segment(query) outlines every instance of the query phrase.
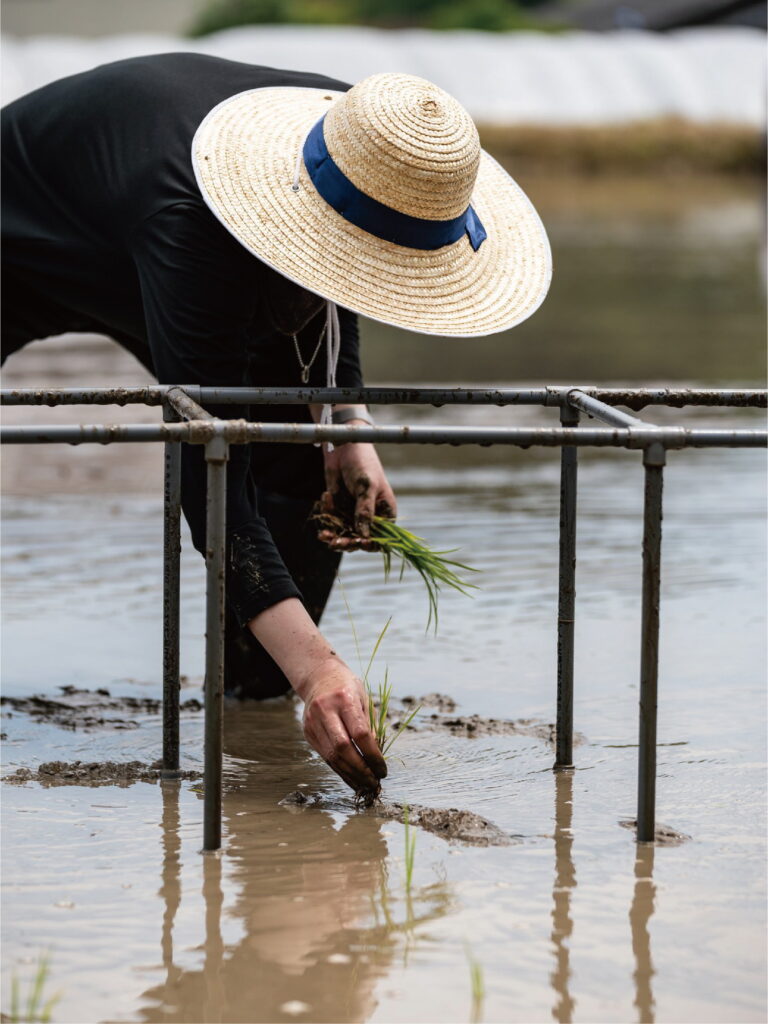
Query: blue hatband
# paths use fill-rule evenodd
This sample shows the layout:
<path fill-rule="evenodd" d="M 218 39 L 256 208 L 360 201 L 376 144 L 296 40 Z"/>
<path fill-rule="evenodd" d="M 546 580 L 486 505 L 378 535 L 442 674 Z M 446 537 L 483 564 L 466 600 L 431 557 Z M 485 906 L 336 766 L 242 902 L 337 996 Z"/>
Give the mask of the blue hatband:
<path fill-rule="evenodd" d="M 325 141 L 323 127 L 323 117 L 314 126 L 307 137 L 303 150 L 304 163 L 313 185 L 325 201 L 347 221 L 377 237 L 401 246 L 424 250 L 434 250 L 456 242 L 466 233 L 476 252 L 487 236 L 485 229 L 471 205 L 457 218 L 438 221 L 414 217 L 393 209 L 365 194 L 350 181 L 330 156 Z"/>

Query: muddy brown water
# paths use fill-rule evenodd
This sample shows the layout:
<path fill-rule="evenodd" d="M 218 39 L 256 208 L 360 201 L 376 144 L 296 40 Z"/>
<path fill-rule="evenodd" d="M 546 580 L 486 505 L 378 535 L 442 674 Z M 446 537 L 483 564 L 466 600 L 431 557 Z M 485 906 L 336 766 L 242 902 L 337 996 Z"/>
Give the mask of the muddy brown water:
<path fill-rule="evenodd" d="M 365 651 L 391 614 L 394 620 L 378 658 L 405 710 L 424 702 L 417 724 L 396 742 L 383 795 L 393 815 L 358 812 L 342 786 L 302 741 L 297 704 L 286 700 L 226 707 L 224 845 L 221 855 L 201 856 L 201 783 L 76 778 L 91 764 L 155 763 L 160 749 L 160 450 L 138 446 L 6 450 L 3 468 L 3 774 L 27 769 L 32 779 L 2 787 L 4 992 L 15 975 L 26 988 L 41 952 L 50 950 L 54 1021 L 498 1021 L 761 1021 L 765 1019 L 765 462 L 762 452 L 690 451 L 671 454 L 665 482 L 659 729 L 658 819 L 675 842 L 637 848 L 634 839 L 642 476 L 637 453 L 584 452 L 580 457 L 575 723 L 580 735 L 574 774 L 551 773 L 554 704 L 558 476 L 557 453 L 492 449 L 411 449 L 385 452 L 406 524 L 483 571 L 475 598 L 445 595 L 437 638 L 426 633 L 426 597 L 414 580 L 385 584 L 377 557 L 360 553 L 346 559 L 342 574 Z M 760 385 L 764 371 L 759 273 L 759 209 L 747 186 L 703 185 L 697 190 L 577 184 L 546 199 L 558 273 L 551 300 L 519 334 L 461 345 L 366 329 L 367 377 L 448 383 L 618 382 Z M 8 386 L 141 383 L 145 377 L 111 345 L 84 337 L 38 344 L 8 363 Z M 182 765 L 193 775 L 202 769 L 203 572 L 185 536 L 182 572 Z M 507 845 L 470 846 L 418 827 L 412 885 L 405 889 L 403 806 L 478 815 L 514 841 Z M 553 422 L 543 411 L 459 409 L 408 413 L 425 422 Z M 356 655 L 341 595 L 335 593 L 324 628 L 352 664 Z M 693 412 L 695 423 L 756 423 L 754 414 Z M 485 999 L 473 1008 L 469 957 L 483 968 Z M 51 761 L 80 768 L 52 785 L 38 771 Z M 42 411 L 8 410 L 6 422 L 38 422 Z M 44 410 L 48 423 L 79 419 L 80 411 Z M 150 419 L 154 414 L 116 408 L 108 419 Z M 679 422 L 680 412 L 645 411 L 646 418 Z M 379 410 L 382 422 L 404 421 L 403 410 Z M 296 791 L 309 795 L 304 808 L 283 801 Z"/>

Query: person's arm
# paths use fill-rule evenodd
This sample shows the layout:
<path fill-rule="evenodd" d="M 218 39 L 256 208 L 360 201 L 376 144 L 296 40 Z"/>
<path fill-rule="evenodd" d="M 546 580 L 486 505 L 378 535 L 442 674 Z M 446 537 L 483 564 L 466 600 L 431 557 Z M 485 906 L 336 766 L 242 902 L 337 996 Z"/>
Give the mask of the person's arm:
<path fill-rule="evenodd" d="M 312 746 L 349 786 L 358 791 L 376 789 L 379 780 L 387 775 L 387 767 L 370 727 L 367 695 L 362 683 L 339 657 L 322 635 L 300 602 L 294 599 L 280 602 L 263 612 L 249 623 L 250 630 L 280 667 L 305 705 L 303 719 L 305 736 Z"/>
<path fill-rule="evenodd" d="M 256 300 L 250 254 L 231 238 L 206 209 L 195 204 L 177 204 L 158 213 L 139 227 L 133 239 L 133 253 L 144 305 L 148 340 L 158 380 L 162 383 L 234 386 L 244 383 L 247 366 L 247 332 Z M 249 628 L 282 668 L 294 689 L 306 703 L 305 734 L 312 745 L 353 789 L 369 789 L 374 775 L 382 776 L 386 771 L 369 727 L 365 731 L 351 709 L 361 707 L 361 685 L 352 672 L 330 651 L 299 600 L 300 594 L 276 550 L 265 521 L 259 516 L 254 485 L 250 474 L 249 445 L 231 445 L 227 477 L 228 604 L 240 622 Z M 205 551 L 205 457 L 201 445 L 182 445 L 182 505 L 196 548 Z M 210 407 L 212 414 L 226 418 L 242 417 L 244 410 L 232 406 Z"/>

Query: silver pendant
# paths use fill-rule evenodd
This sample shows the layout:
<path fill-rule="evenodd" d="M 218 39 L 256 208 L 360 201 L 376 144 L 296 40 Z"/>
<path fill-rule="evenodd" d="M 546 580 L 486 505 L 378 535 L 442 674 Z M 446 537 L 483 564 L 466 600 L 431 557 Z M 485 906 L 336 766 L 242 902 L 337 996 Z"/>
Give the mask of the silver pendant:
<path fill-rule="evenodd" d="M 306 366 L 302 368 L 301 376 L 301 380 L 303 384 L 307 384 L 309 380 L 310 367 Z"/>

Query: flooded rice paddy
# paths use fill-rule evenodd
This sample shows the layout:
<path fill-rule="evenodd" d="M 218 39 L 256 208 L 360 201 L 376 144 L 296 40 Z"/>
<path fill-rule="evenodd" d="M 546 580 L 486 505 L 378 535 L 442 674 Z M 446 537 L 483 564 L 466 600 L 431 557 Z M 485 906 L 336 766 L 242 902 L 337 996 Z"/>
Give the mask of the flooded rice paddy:
<path fill-rule="evenodd" d="M 665 481 L 659 723 L 658 820 L 689 840 L 639 849 L 622 823 L 635 816 L 642 472 L 638 453 L 584 451 L 580 457 L 576 638 L 576 772 L 553 774 L 550 735 L 555 707 L 558 453 L 485 449 L 389 449 L 384 453 L 406 525 L 482 570 L 475 598 L 445 595 L 437 637 L 426 633 L 426 596 L 416 580 L 384 583 L 378 555 L 347 556 L 341 574 L 364 650 L 393 615 L 378 661 L 400 699 L 436 694 L 394 748 L 385 800 L 438 811 L 455 808 L 484 818 L 508 840 L 484 845 L 417 827 L 412 879 L 408 887 L 404 827 L 397 816 L 355 811 L 342 784 L 303 742 L 298 704 L 289 700 L 227 705 L 223 851 L 203 857 L 200 782 L 79 778 L 91 762 L 155 762 L 160 750 L 161 474 L 159 451 L 140 446 L 6 449 L 3 515 L 3 774 L 29 769 L 34 779 L 2 785 L 4 992 L 12 975 L 28 986 L 40 954 L 49 951 L 55 1021 L 373 1021 L 759 1021 L 765 1019 L 765 460 L 762 451 L 672 452 Z M 519 338 L 443 348 L 373 331 L 365 343 L 371 382 L 392 380 L 382 346 L 397 354 L 404 381 L 568 382 L 761 384 L 757 258 L 756 208 L 739 191 L 671 214 L 640 212 L 594 211 L 585 267 L 573 215 L 550 216 L 561 289 Z M 7 385 L 137 383 L 145 378 L 118 349 L 91 339 L 36 345 L 8 364 Z M 182 764 L 193 776 L 202 765 L 203 569 L 185 534 L 182 573 Z M 554 422 L 552 411 L 420 410 L 420 420 L 450 422 Z M 338 587 L 324 619 L 324 630 L 353 665 L 357 656 Z M 8 411 L 7 421 L 97 419 L 99 410 Z M 756 424 L 753 413 L 685 413 L 696 423 Z M 624 290 L 623 318 L 615 295 L 599 305 L 598 276 L 611 273 Z M 679 282 L 663 302 L 653 289 L 662 260 Z M 646 419 L 680 420 L 682 413 L 645 410 Z M 735 208 L 755 214 L 735 236 Z M 110 421 L 154 414 L 109 409 Z M 404 421 L 405 412 L 381 410 L 383 422 Z M 482 993 L 470 980 L 473 962 L 482 969 Z M 498 726 L 472 729 L 447 724 L 474 721 Z M 65 768 L 37 774 L 39 765 L 56 761 Z"/>

